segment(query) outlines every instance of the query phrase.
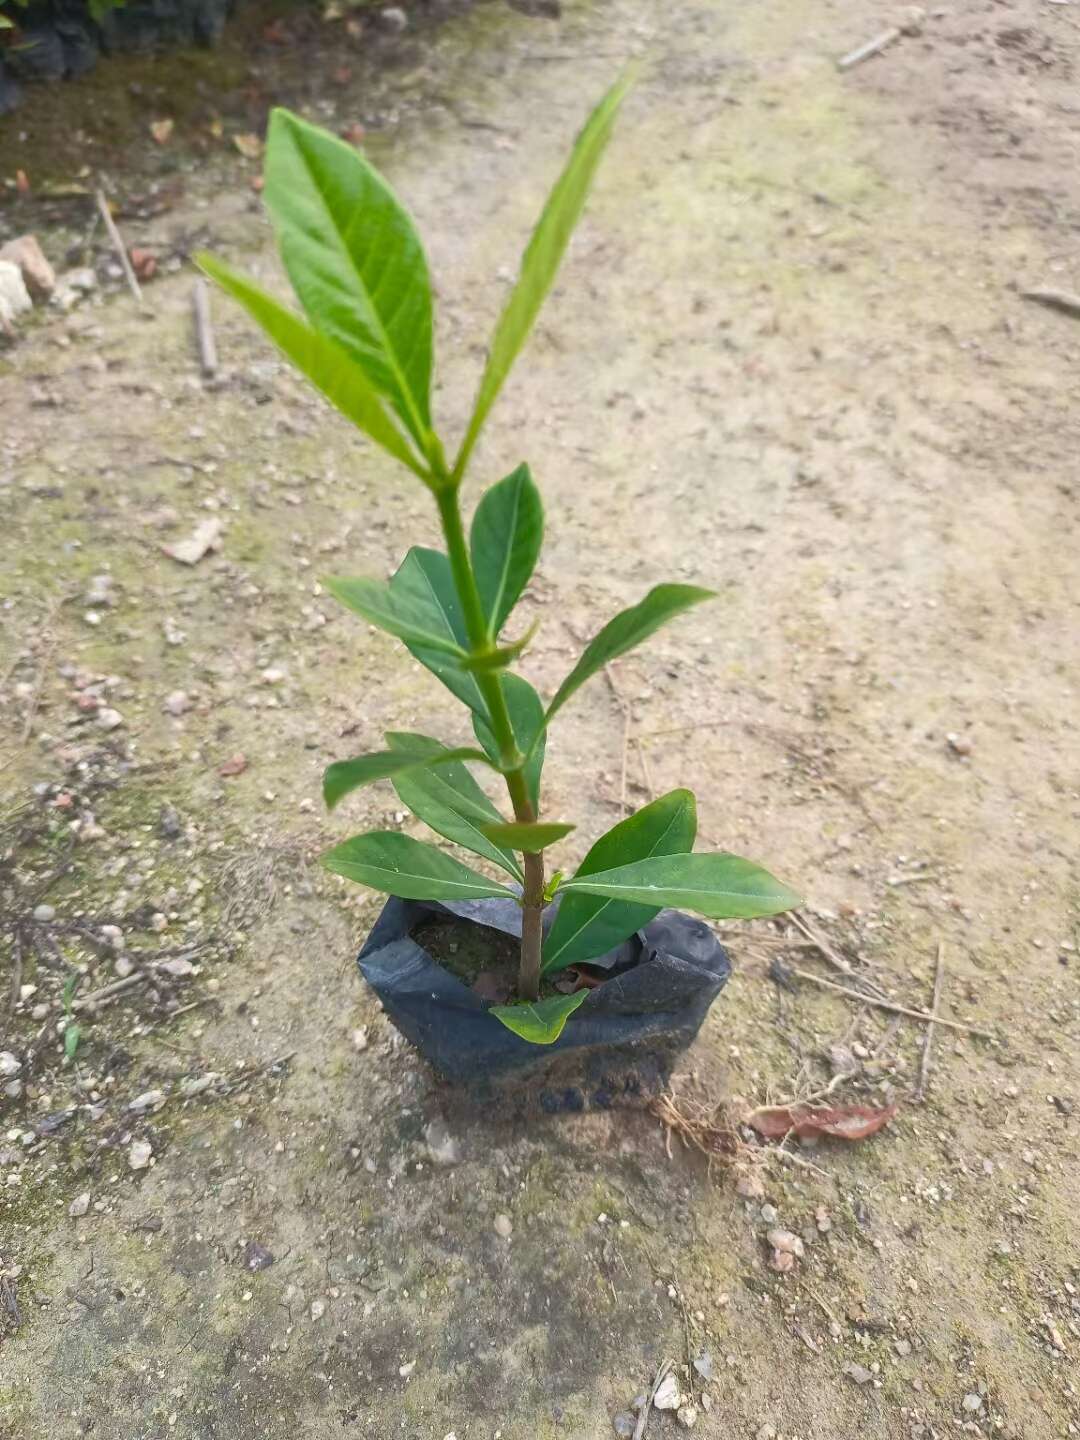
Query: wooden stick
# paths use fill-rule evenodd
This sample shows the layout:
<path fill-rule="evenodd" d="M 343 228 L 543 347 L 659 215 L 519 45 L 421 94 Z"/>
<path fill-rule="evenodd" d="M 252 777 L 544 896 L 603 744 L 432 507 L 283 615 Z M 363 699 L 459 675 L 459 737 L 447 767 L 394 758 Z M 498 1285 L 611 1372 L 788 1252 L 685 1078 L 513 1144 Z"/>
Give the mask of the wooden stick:
<path fill-rule="evenodd" d="M 918 1081 L 914 1096 L 915 1100 L 922 1101 L 925 1097 L 931 1064 L 934 1029 L 937 1022 L 944 974 L 944 942 L 938 941 L 936 967 L 930 1018 L 925 1034 Z"/>
<path fill-rule="evenodd" d="M 218 361 L 210 308 L 208 287 L 204 279 L 198 278 L 195 282 L 192 295 L 193 315 L 201 370 L 205 378 L 211 378 L 217 373 Z"/>
<path fill-rule="evenodd" d="M 880 998 L 885 998 L 884 993 L 874 980 L 862 978 L 847 961 L 843 958 L 795 912 L 791 912 L 788 917 L 829 964 L 850 979 L 862 981 Z"/>
<path fill-rule="evenodd" d="M 665 1360 L 658 1369 L 644 1406 L 639 1413 L 633 1434 L 632 1440 L 643 1440 L 653 1402 L 662 1382 L 672 1367 L 672 1362 Z"/>
<path fill-rule="evenodd" d="M 853 990 L 801 969 L 791 968 L 788 973 L 807 981 L 831 990 L 855 1001 L 926 1022 L 931 1022 L 994 1041 L 998 1037 L 993 1033 L 977 1027 L 911 1008 Z"/>
<path fill-rule="evenodd" d="M 837 61 L 837 68 L 842 71 L 852 68 L 867 59 L 879 53 L 900 38 L 902 31 L 898 28 L 891 28 L 874 37 L 845 55 Z"/>
<path fill-rule="evenodd" d="M 1021 291 L 1021 297 L 1072 316 L 1080 319 L 1080 296 L 1068 292 L 1050 288 L 1035 288 Z"/>
<path fill-rule="evenodd" d="M 112 244 L 120 262 L 128 286 L 139 307 L 143 308 L 144 302 L 141 290 L 122 237 L 109 209 L 108 203 L 103 190 L 98 189 L 96 193 L 96 202 Z"/>

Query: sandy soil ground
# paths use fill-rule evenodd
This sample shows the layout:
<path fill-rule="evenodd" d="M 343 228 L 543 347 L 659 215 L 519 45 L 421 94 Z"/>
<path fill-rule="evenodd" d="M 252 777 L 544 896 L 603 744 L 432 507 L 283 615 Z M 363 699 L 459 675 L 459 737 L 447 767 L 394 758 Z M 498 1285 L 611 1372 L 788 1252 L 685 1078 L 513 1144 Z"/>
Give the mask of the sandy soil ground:
<path fill-rule="evenodd" d="M 131 171 L 111 171 L 127 236 L 160 257 L 144 316 L 106 273 L 108 250 L 61 171 L 3 214 L 5 231 L 35 229 L 57 263 L 96 259 L 104 284 L 82 305 L 30 327 L 0 361 L 3 653 L 3 1049 L 14 1054 L 0 1136 L 0 1432 L 6 1437 L 602 1438 L 668 1359 L 697 1409 L 697 1434 L 797 1440 L 978 1434 L 1039 1440 L 1077 1434 L 1080 1258 L 1077 1225 L 1080 587 L 1077 560 L 1080 322 L 1021 298 L 1028 285 L 1080 289 L 1076 6 L 958 0 L 879 58 L 842 75 L 833 60 L 897 18 L 886 4 L 615 2 L 568 6 L 558 22 L 490 6 L 380 44 L 377 75 L 356 38 L 348 75 L 326 79 L 339 33 L 278 56 L 256 85 L 208 96 L 192 60 L 192 93 L 227 116 L 220 145 L 183 123 L 161 148 L 144 132 L 170 97 L 122 66 L 68 92 L 71 110 L 113 85 L 141 100 Z M 560 1118 L 525 1128 L 457 1105 L 390 1029 L 356 975 L 352 958 L 377 905 L 313 865 L 320 846 L 365 822 L 402 823 L 391 791 L 371 790 L 328 823 L 317 801 L 321 767 L 395 727 L 457 734 L 431 678 L 328 602 L 317 581 L 328 570 L 385 573 L 435 526 L 427 503 L 287 373 L 234 310 L 214 301 L 223 377 L 202 383 L 191 343 L 189 250 L 203 243 L 277 283 L 266 227 L 231 133 L 273 91 L 337 126 L 366 123 L 372 151 L 420 218 L 440 290 L 441 414 L 450 431 L 462 422 L 490 325 L 544 188 L 586 107 L 630 52 L 646 66 L 561 282 L 477 458 L 490 477 L 528 457 L 548 504 L 549 541 L 526 608 L 544 622 L 524 670 L 550 693 L 584 632 L 659 579 L 702 580 L 724 596 L 615 668 L 618 693 L 598 681 L 556 725 L 546 775 L 549 812 L 580 821 L 569 859 L 629 803 L 684 783 L 698 790 L 703 841 L 757 856 L 807 893 L 810 928 L 900 1004 L 926 1007 L 943 947 L 942 1015 L 994 1038 L 938 1027 L 925 1098 L 916 1098 L 925 1027 L 806 983 L 776 984 L 774 960 L 837 980 L 825 957 L 789 924 L 732 927 L 737 972 L 687 1059 L 681 1091 L 769 1099 L 816 1092 L 901 1106 L 895 1122 L 871 1142 L 768 1157 L 755 1198 L 639 1112 Z M 3 122 L 0 170 L 41 160 L 30 108 Z M 805 1255 L 787 1275 L 771 1270 L 765 1232 L 779 1222 L 804 1238 Z M 188 569 L 161 550 L 215 519 L 221 547 Z M 86 973 L 67 1001 L 81 1034 L 72 1060 L 64 1055 L 65 984 L 75 965 Z M 79 1010 L 132 965 L 149 978 Z M 675 1414 L 652 1413 L 648 1436 L 683 1433 Z"/>

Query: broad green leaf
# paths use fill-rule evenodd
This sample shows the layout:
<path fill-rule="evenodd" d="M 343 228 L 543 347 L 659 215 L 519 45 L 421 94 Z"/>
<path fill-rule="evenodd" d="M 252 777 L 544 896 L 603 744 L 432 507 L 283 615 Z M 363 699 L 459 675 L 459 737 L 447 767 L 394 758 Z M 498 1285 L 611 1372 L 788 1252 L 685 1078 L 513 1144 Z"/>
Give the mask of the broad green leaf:
<path fill-rule="evenodd" d="M 558 822 L 501 822 L 482 825 L 483 833 L 491 840 L 527 854 L 539 853 L 574 830 L 576 825 Z"/>
<path fill-rule="evenodd" d="M 440 631 L 437 616 L 415 602 L 414 597 L 400 591 L 395 593 L 387 583 L 363 577 L 331 577 L 323 582 L 327 590 L 346 606 L 383 630 L 403 640 L 412 650 L 413 646 L 440 653 L 445 664 L 448 657 L 459 656 L 463 653 L 453 640 Z"/>
<path fill-rule="evenodd" d="M 344 416 L 427 483 L 428 476 L 386 410 L 383 401 L 366 376 L 339 345 L 317 331 L 258 286 L 204 251 L 195 257 L 200 268 L 224 290 L 239 302 L 279 349 Z"/>
<path fill-rule="evenodd" d="M 551 193 L 525 251 L 516 284 L 499 319 L 474 406 L 474 410 L 454 468 L 457 476 L 463 474 L 477 437 L 504 382 L 533 325 L 540 308 L 554 280 L 571 235 L 582 212 L 592 179 L 611 135 L 617 114 L 630 83 L 628 76 L 623 76 L 600 101 L 578 136 L 570 156 Z"/>
<path fill-rule="evenodd" d="M 546 732 L 543 702 L 533 687 L 521 677 L 513 674 L 504 674 L 499 677 L 518 748 L 528 758 L 525 768 L 525 779 L 534 810 L 539 810 L 539 792 L 546 745 Z M 498 765 L 500 759 L 498 746 L 488 724 L 480 715 L 474 715 L 473 728 L 478 740 L 490 758 Z"/>
<path fill-rule="evenodd" d="M 662 584 L 653 588 L 640 602 L 617 615 L 605 625 L 588 645 L 574 668 L 562 683 L 548 707 L 546 718 L 548 722 L 576 690 L 608 663 L 648 638 L 667 621 L 697 604 L 715 597 L 715 592 L 700 587 L 681 584 Z"/>
<path fill-rule="evenodd" d="M 532 1003 L 524 1003 L 511 1006 L 492 1006 L 488 1012 L 521 1038 L 536 1044 L 549 1044 L 558 1039 L 564 1028 L 568 1017 L 587 999 L 588 989 L 583 989 L 568 995 L 558 995 Z"/>
<path fill-rule="evenodd" d="M 615 825 L 593 845 L 573 876 L 579 878 L 659 855 L 686 854 L 692 850 L 696 834 L 696 805 L 692 792 L 682 789 L 668 793 Z M 544 972 L 551 972 L 607 953 L 652 920 L 661 908 L 582 893 L 564 893 L 555 919 L 543 943 Z"/>
<path fill-rule="evenodd" d="M 448 557 L 443 553 L 423 547 L 412 547 L 390 582 L 391 593 L 408 604 L 411 613 L 423 614 L 427 631 L 439 638 L 439 645 L 406 642 L 413 657 L 432 673 L 477 716 L 487 719 L 487 706 L 474 674 L 462 667 L 469 646 L 466 629 Z M 456 647 L 450 654 L 447 647 Z"/>
<path fill-rule="evenodd" d="M 423 752 L 439 761 L 439 769 L 410 768 L 393 777 L 394 787 L 402 803 L 414 814 L 438 834 L 494 862 L 523 883 L 521 866 L 512 850 L 495 843 L 482 832 L 481 825 L 502 820 L 499 812 L 464 765 L 450 758 L 457 752 L 448 751 L 427 737 L 401 732 L 389 732 L 385 738 L 396 752 L 417 756 Z"/>
<path fill-rule="evenodd" d="M 464 760 L 472 760 L 490 764 L 488 758 L 483 752 L 467 747 L 448 749 L 432 742 L 438 748 L 427 756 L 400 750 L 374 753 L 330 764 L 325 771 L 323 778 L 323 798 L 328 809 L 332 810 L 343 797 L 355 789 L 381 779 L 396 777 L 405 771 L 430 766 L 443 766 Z"/>
<path fill-rule="evenodd" d="M 425 454 L 431 437 L 430 390 L 432 363 L 432 303 L 426 259 L 412 221 L 383 178 L 351 145 L 279 107 L 272 112 L 268 133 L 264 197 L 273 221 L 283 262 L 298 296 L 313 325 L 343 348 L 391 403 Z"/>
<path fill-rule="evenodd" d="M 490 634 L 497 637 L 531 576 L 540 551 L 543 534 L 543 509 L 539 493 L 527 465 L 522 464 L 510 475 L 489 489 L 482 498 L 473 517 L 470 534 L 470 545 L 472 564 Z"/>
<path fill-rule="evenodd" d="M 378 891 L 409 899 L 443 899 L 458 900 L 489 897 L 516 898 L 508 888 L 467 867 L 434 847 L 395 831 L 370 833 L 354 837 L 324 853 L 319 859 L 326 869 Z"/>
<path fill-rule="evenodd" d="M 658 907 L 684 908 L 714 919 L 744 919 L 781 913 L 802 903 L 799 896 L 758 865 L 729 853 L 658 856 L 563 882 L 562 894 L 581 893 Z"/>

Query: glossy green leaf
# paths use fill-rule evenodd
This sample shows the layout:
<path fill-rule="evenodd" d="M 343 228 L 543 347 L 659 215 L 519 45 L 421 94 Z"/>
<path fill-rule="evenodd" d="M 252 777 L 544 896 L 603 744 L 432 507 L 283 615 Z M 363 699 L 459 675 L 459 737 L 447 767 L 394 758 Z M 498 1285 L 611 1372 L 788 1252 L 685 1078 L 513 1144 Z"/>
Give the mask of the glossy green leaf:
<path fill-rule="evenodd" d="M 487 719 L 487 706 L 474 674 L 465 669 L 463 664 L 468 650 L 468 638 L 448 557 L 443 553 L 423 547 L 412 547 L 390 582 L 391 593 L 408 604 L 411 613 L 423 614 L 428 632 L 438 637 L 438 645 L 406 642 L 413 657 L 432 673 L 477 716 Z"/>
<path fill-rule="evenodd" d="M 607 623 L 588 645 L 574 668 L 562 683 L 548 707 L 546 718 L 548 722 L 577 689 L 607 664 L 634 647 L 650 636 L 665 623 L 698 603 L 714 598 L 715 592 L 696 586 L 680 584 L 662 584 L 655 587 L 637 604 L 620 613 Z"/>
<path fill-rule="evenodd" d="M 543 533 L 543 506 L 527 465 L 522 464 L 510 475 L 489 489 L 482 498 L 473 517 L 470 534 L 470 545 L 472 564 L 490 634 L 498 635 L 533 573 L 541 548 Z"/>
<path fill-rule="evenodd" d="M 563 882 L 562 894 L 581 893 L 653 906 L 689 909 L 712 919 L 742 919 L 779 914 L 802 903 L 798 895 L 756 864 L 729 853 L 658 856 Z"/>
<path fill-rule="evenodd" d="M 395 751 L 415 756 L 426 755 L 438 761 L 438 768 L 408 768 L 394 777 L 393 785 L 402 803 L 436 833 L 492 861 L 523 883 L 524 878 L 519 862 L 511 849 L 495 843 L 482 832 L 481 825 L 498 821 L 503 817 L 464 765 L 450 758 L 455 754 L 427 737 L 403 732 L 389 732 L 385 738 Z"/>
<path fill-rule="evenodd" d="M 662 907 L 573 892 L 563 894 L 559 909 L 543 944 L 543 971 L 550 972 L 605 954 L 651 921 Z M 593 845 L 572 878 L 581 878 L 658 855 L 687 854 L 692 850 L 696 835 L 696 807 L 693 793 L 681 788 L 663 796 L 615 825 Z"/>
<path fill-rule="evenodd" d="M 394 592 L 389 584 L 364 577 L 332 577 L 324 581 L 325 588 L 346 606 L 376 626 L 406 642 L 411 650 L 414 646 L 439 653 L 445 658 L 464 654 L 453 640 L 442 633 L 437 616 L 402 591 Z"/>
<path fill-rule="evenodd" d="M 432 846 L 395 831 L 383 831 L 353 837 L 320 856 L 322 865 L 328 870 L 376 890 L 406 899 L 441 899 L 458 900 L 488 897 L 513 898 L 513 891 L 469 868 Z"/>
<path fill-rule="evenodd" d="M 583 989 L 568 995 L 559 995 L 532 1003 L 524 1003 L 511 1006 L 492 1006 L 488 1012 L 521 1038 L 536 1044 L 549 1044 L 558 1039 L 564 1028 L 568 1018 L 587 998 L 588 990 Z"/>
<path fill-rule="evenodd" d="M 264 290 L 211 255 L 201 252 L 195 259 L 203 272 L 240 303 L 279 349 L 344 416 L 427 483 L 426 471 L 386 410 L 382 399 L 365 375 L 342 348 L 278 302 Z"/>
<path fill-rule="evenodd" d="M 471 419 L 455 465 L 455 473 L 461 476 L 485 420 L 509 372 L 530 331 L 541 306 L 553 282 L 572 233 L 581 214 L 595 172 L 612 132 L 615 120 L 630 82 L 625 75 L 609 90 L 591 114 L 576 141 L 568 161 L 551 192 L 522 259 L 518 279 L 498 322 Z"/>
<path fill-rule="evenodd" d="M 528 758 L 525 768 L 525 780 L 534 810 L 539 811 L 539 793 L 546 746 L 546 732 L 543 702 L 533 687 L 521 677 L 513 674 L 504 674 L 499 677 L 519 751 Z M 488 756 L 497 764 L 500 758 L 498 746 L 488 724 L 477 714 L 473 722 L 474 732 Z"/>
<path fill-rule="evenodd" d="M 427 766 L 445 766 L 465 759 L 490 764 L 487 756 L 481 751 L 466 747 L 448 749 L 433 741 L 434 751 L 427 755 L 409 752 L 403 749 L 369 754 L 333 763 L 325 770 L 323 778 L 323 797 L 327 808 L 332 810 L 344 796 L 356 789 L 381 779 L 392 778 L 406 771 Z"/>
<path fill-rule="evenodd" d="M 537 854 L 575 830 L 575 825 L 559 822 L 501 822 L 482 825 L 483 833 L 490 839 L 500 844 L 528 854 Z"/>
<path fill-rule="evenodd" d="M 426 259 L 412 221 L 384 179 L 351 145 L 279 107 L 271 113 L 267 144 L 264 197 L 275 227 L 283 262 L 299 299 L 314 326 L 344 349 L 390 402 L 425 454 L 429 443 L 433 331 L 431 294 Z"/>

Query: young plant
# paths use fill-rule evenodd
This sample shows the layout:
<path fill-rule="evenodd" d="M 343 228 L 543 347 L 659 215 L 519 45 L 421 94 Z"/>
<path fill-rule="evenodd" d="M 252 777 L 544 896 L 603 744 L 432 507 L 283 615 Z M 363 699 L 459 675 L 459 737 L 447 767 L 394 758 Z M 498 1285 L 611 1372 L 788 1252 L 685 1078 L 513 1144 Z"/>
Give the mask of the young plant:
<path fill-rule="evenodd" d="M 389 732 L 385 750 L 334 763 L 325 771 L 324 796 L 331 808 L 355 788 L 389 778 L 403 803 L 433 831 L 503 870 L 511 884 L 496 881 L 433 846 L 392 830 L 357 835 L 323 856 L 326 868 L 374 889 L 414 900 L 516 899 L 523 909 L 517 1004 L 493 1007 L 492 1014 L 522 1037 L 541 1043 L 554 1040 L 587 991 L 539 999 L 542 977 L 601 955 L 648 923 L 664 907 L 684 907 L 714 919 L 771 915 L 798 903 L 796 896 L 760 867 L 731 854 L 694 854 L 695 802 L 689 791 L 675 790 L 623 820 L 597 841 L 570 878 L 545 879 L 545 852 L 575 827 L 541 816 L 541 777 L 550 723 L 585 682 L 667 622 L 713 594 L 693 584 L 661 584 L 601 628 L 547 703 L 511 666 L 527 648 L 533 630 L 507 638 L 508 621 L 538 562 L 543 530 L 542 500 L 527 465 L 520 465 L 480 497 L 467 536 L 461 510 L 461 489 L 478 436 L 551 287 L 626 92 L 623 79 L 603 97 L 582 130 L 526 247 L 517 281 L 497 324 L 466 433 L 451 461 L 432 420 L 433 305 L 425 255 L 413 223 L 380 174 L 355 149 L 284 110 L 274 110 L 269 129 L 264 193 L 286 270 L 306 315 L 299 316 L 212 256 L 198 258 L 205 272 L 237 299 L 291 361 L 349 420 L 412 472 L 431 493 L 440 518 L 446 550 L 412 547 L 389 582 L 368 578 L 329 578 L 325 586 L 342 604 L 395 637 L 470 711 L 476 746 L 451 747 L 422 734 Z M 491 768 L 504 779 L 513 819 L 502 815 L 469 771 L 470 764 Z M 561 906 L 545 938 L 541 914 L 558 890 Z"/>

